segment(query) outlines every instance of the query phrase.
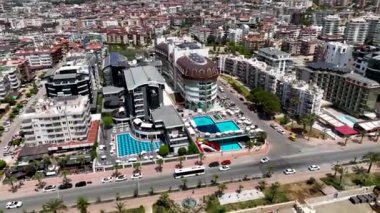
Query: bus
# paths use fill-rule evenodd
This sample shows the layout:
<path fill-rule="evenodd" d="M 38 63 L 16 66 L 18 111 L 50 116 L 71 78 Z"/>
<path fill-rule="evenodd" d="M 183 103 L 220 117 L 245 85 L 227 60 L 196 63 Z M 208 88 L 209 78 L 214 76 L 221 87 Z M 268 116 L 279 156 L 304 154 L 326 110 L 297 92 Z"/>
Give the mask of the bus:
<path fill-rule="evenodd" d="M 174 173 L 174 177 L 177 178 L 181 178 L 185 177 L 196 176 L 205 174 L 205 167 L 203 166 L 194 166 L 194 167 L 178 169 L 175 169 Z"/>

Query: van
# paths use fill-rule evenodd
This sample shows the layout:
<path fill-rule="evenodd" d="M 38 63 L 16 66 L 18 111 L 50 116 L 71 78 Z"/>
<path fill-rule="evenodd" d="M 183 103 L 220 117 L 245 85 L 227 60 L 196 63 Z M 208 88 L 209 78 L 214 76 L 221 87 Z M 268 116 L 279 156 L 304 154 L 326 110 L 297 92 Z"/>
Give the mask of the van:
<path fill-rule="evenodd" d="M 137 158 L 130 158 L 129 157 L 128 162 L 133 163 L 131 162 L 136 162 L 137 160 Z"/>
<path fill-rule="evenodd" d="M 219 87 L 219 91 L 223 93 L 224 91 L 224 90 L 220 85 Z"/>

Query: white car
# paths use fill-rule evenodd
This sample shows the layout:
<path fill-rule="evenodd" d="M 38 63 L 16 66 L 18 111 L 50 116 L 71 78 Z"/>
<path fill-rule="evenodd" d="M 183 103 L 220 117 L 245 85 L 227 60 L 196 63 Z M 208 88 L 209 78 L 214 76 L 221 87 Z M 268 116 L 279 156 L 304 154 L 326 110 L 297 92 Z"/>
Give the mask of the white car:
<path fill-rule="evenodd" d="M 265 163 L 269 162 L 270 158 L 266 156 L 267 157 L 262 158 L 260 161 L 261 163 Z"/>
<path fill-rule="evenodd" d="M 127 180 L 127 176 L 125 175 L 120 175 L 116 177 L 115 181 L 118 182 L 124 181 Z"/>
<path fill-rule="evenodd" d="M 231 169 L 229 165 L 223 165 L 219 167 L 219 171 L 227 171 Z"/>
<path fill-rule="evenodd" d="M 296 170 L 291 168 L 288 168 L 284 170 L 284 174 L 288 175 L 293 174 L 297 173 L 296 172 Z"/>
<path fill-rule="evenodd" d="M 277 129 L 278 132 L 283 135 L 287 133 L 282 129 Z"/>
<path fill-rule="evenodd" d="M 5 208 L 8 209 L 13 209 L 22 207 L 23 204 L 22 201 L 9 201 L 11 202 L 7 202 Z"/>
<path fill-rule="evenodd" d="M 131 175 L 131 179 L 140 179 L 144 176 L 140 173 L 134 173 Z"/>
<path fill-rule="evenodd" d="M 316 165 L 311 165 L 307 168 L 311 171 L 316 171 L 320 170 L 320 166 Z"/>
<path fill-rule="evenodd" d="M 57 185 L 47 185 L 49 186 L 45 186 L 43 189 L 43 192 L 50 192 L 55 191 L 57 187 L 55 186 Z"/>
<path fill-rule="evenodd" d="M 104 183 L 109 183 L 114 181 L 114 178 L 112 177 L 104 177 L 106 178 L 102 178 L 101 182 Z"/>

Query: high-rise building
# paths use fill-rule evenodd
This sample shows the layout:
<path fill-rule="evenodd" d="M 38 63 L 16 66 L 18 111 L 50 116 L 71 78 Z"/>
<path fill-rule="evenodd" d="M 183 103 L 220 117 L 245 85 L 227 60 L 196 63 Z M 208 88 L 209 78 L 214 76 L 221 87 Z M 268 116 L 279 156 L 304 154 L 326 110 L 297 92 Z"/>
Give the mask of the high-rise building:
<path fill-rule="evenodd" d="M 263 61 L 273 68 L 276 72 L 283 73 L 285 73 L 291 70 L 292 64 L 292 62 L 290 54 L 274 48 L 270 47 L 268 48 L 263 48 L 259 49 L 256 53 L 256 56 L 258 60 Z"/>
<path fill-rule="evenodd" d="M 356 19 L 351 19 L 347 24 L 345 31 L 344 38 L 347 43 L 352 44 L 360 44 L 358 45 L 364 44 L 367 36 L 368 28 L 368 22 L 362 18 L 354 18 Z"/>
<path fill-rule="evenodd" d="M 368 24 L 368 28 L 366 40 L 368 42 L 373 42 L 374 37 L 376 36 L 376 29 L 379 22 L 379 17 L 377 16 L 366 16 L 364 18 Z"/>
<path fill-rule="evenodd" d="M 340 17 L 336 15 L 329 15 L 323 18 L 322 32 L 321 35 L 324 36 L 336 36 L 340 34 L 339 28 L 340 22 Z"/>
<path fill-rule="evenodd" d="M 60 97 L 52 99 L 38 100 L 34 107 L 21 115 L 21 129 L 25 136 L 25 143 L 35 145 L 48 144 L 54 144 L 68 142 L 82 141 L 86 139 L 91 122 L 90 105 L 89 98 L 86 96 L 71 96 L 67 97 Z"/>
<path fill-rule="evenodd" d="M 347 44 L 339 42 L 327 42 L 329 43 L 325 43 L 324 48 L 323 58 L 321 61 L 332 64 L 337 68 L 344 68 L 344 69 L 348 68 L 352 68 L 354 61 L 352 55 L 354 48 L 352 45 Z"/>

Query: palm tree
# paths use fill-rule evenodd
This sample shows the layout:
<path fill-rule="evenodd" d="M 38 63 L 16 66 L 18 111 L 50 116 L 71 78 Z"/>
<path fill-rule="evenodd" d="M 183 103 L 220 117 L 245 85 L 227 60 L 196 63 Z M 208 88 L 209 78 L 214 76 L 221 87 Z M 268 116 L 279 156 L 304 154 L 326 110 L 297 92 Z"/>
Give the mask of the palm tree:
<path fill-rule="evenodd" d="M 266 187 L 267 184 L 265 180 L 262 180 L 258 182 L 258 186 L 261 191 L 263 191 Z"/>
<path fill-rule="evenodd" d="M 324 184 L 317 182 L 315 182 L 312 187 L 312 189 L 314 192 L 318 192 L 322 190 L 324 190 L 322 189 L 326 186 Z"/>
<path fill-rule="evenodd" d="M 60 210 L 66 210 L 67 208 L 67 207 L 63 202 L 61 199 L 54 199 L 42 205 L 43 209 L 42 212 L 47 213 L 56 213 Z"/>
<path fill-rule="evenodd" d="M 364 167 L 356 165 L 356 167 L 355 165 L 352 169 L 355 174 L 360 175 L 365 174 L 367 171 L 368 170 L 364 168 Z"/>
<path fill-rule="evenodd" d="M 162 166 L 164 162 L 163 159 L 157 159 L 156 162 L 158 165 L 157 170 L 158 168 L 158 171 L 162 172 L 162 168 L 164 168 Z"/>
<path fill-rule="evenodd" d="M 83 155 L 79 155 L 81 156 L 78 156 L 77 160 L 80 166 L 83 167 L 86 171 L 86 165 L 85 167 L 86 161 L 86 160 L 84 156 Z"/>
<path fill-rule="evenodd" d="M 182 179 L 182 189 L 185 190 L 187 189 L 187 179 Z"/>
<path fill-rule="evenodd" d="M 360 139 L 360 143 L 359 141 L 360 145 L 363 141 L 363 140 L 366 135 L 366 131 L 362 130 L 359 132 L 361 137 Z"/>
<path fill-rule="evenodd" d="M 243 191 L 241 190 L 245 187 L 243 185 L 239 185 L 238 188 L 237 192 L 240 193 Z"/>
<path fill-rule="evenodd" d="M 138 162 L 133 164 L 134 172 L 135 173 L 140 173 L 141 169 L 141 164 L 142 163 Z"/>
<path fill-rule="evenodd" d="M 338 171 L 339 174 L 340 172 L 339 185 L 340 187 L 343 179 L 344 174 L 348 172 L 348 169 L 347 168 L 342 166 Z"/>
<path fill-rule="evenodd" d="M 212 182 L 215 184 L 217 184 L 217 181 L 219 177 L 216 173 L 215 175 L 214 173 Z"/>
<path fill-rule="evenodd" d="M 271 185 L 269 188 L 267 193 L 265 193 L 265 197 L 268 201 L 272 203 L 276 202 L 277 197 L 280 190 L 280 184 L 277 182 L 276 182 L 272 184 Z"/>
<path fill-rule="evenodd" d="M 346 146 L 348 141 L 350 138 L 350 136 L 345 136 L 345 140 L 344 145 Z"/>
<path fill-rule="evenodd" d="M 183 168 L 183 161 L 186 159 L 182 156 L 181 156 L 178 158 L 179 162 L 179 168 Z"/>
<path fill-rule="evenodd" d="M 65 183 L 63 184 L 71 182 L 71 179 L 66 176 L 70 174 L 69 173 L 68 171 L 64 169 L 64 170 L 61 171 L 60 174 L 63 179 L 63 183 Z"/>
<path fill-rule="evenodd" d="M 339 171 L 342 166 L 340 165 L 342 164 L 339 164 L 338 160 L 337 163 L 332 166 L 332 170 L 334 171 L 333 177 L 336 177 L 337 172 Z"/>
<path fill-rule="evenodd" d="M 204 153 L 199 153 L 199 165 L 203 165 Z"/>
<path fill-rule="evenodd" d="M 222 183 L 218 185 L 218 189 L 217 193 L 220 195 L 222 195 L 227 188 L 227 186 L 223 183 Z"/>
<path fill-rule="evenodd" d="M 246 143 L 246 146 L 249 152 L 250 152 L 253 147 L 254 147 L 254 143 L 250 140 L 249 139 Z"/>
<path fill-rule="evenodd" d="M 11 190 L 13 191 L 15 190 L 15 186 L 14 185 L 17 180 L 14 176 L 6 176 L 4 180 L 3 179 L 3 184 L 6 184 L 11 186 Z"/>
<path fill-rule="evenodd" d="M 81 213 L 87 213 L 87 208 L 90 204 L 86 198 L 82 196 L 81 196 L 77 199 L 76 203 L 76 207 L 80 212 Z"/>
<path fill-rule="evenodd" d="M 297 107 L 299 103 L 299 99 L 296 97 L 292 97 L 290 100 L 290 104 L 292 108 Z M 293 129 L 294 120 L 292 117 L 291 122 L 291 126 Z M 292 113 L 292 114 L 294 118 L 294 113 Z"/>
<path fill-rule="evenodd" d="M 113 165 L 113 167 L 114 171 L 112 175 L 116 177 L 120 175 L 118 168 L 119 170 L 119 165 L 116 161 Z"/>
<path fill-rule="evenodd" d="M 306 127 L 308 123 L 308 117 L 306 116 L 302 116 L 299 121 L 299 122 L 303 127 L 302 132 L 304 133 L 306 131 Z"/>
<path fill-rule="evenodd" d="M 115 206 L 113 207 L 115 208 L 117 213 L 124 213 L 122 212 L 126 211 L 125 203 L 123 202 L 117 202 Z"/>
<path fill-rule="evenodd" d="M 49 155 L 44 155 L 42 160 L 44 167 L 46 167 L 51 164 L 51 159 Z"/>
<path fill-rule="evenodd" d="M 378 140 L 380 136 L 380 129 L 379 127 L 377 131 L 377 135 L 375 141 L 376 142 L 378 142 Z"/>
<path fill-rule="evenodd" d="M 32 179 L 37 181 L 38 183 L 37 185 L 39 189 L 40 188 L 44 185 L 44 182 L 42 180 L 44 177 L 43 173 L 37 172 L 36 172 L 32 178 Z"/>
<path fill-rule="evenodd" d="M 309 136 L 308 140 L 310 140 L 310 138 L 312 131 L 312 127 L 315 122 L 317 119 L 317 118 L 316 114 L 312 113 L 313 114 L 310 114 L 306 117 L 308 118 L 309 130 Z"/>
<path fill-rule="evenodd" d="M 370 173 L 373 163 L 376 163 L 380 161 L 380 153 L 370 152 L 368 153 L 363 156 L 363 160 L 367 160 L 368 162 L 369 167 L 368 168 L 367 173 Z"/>

